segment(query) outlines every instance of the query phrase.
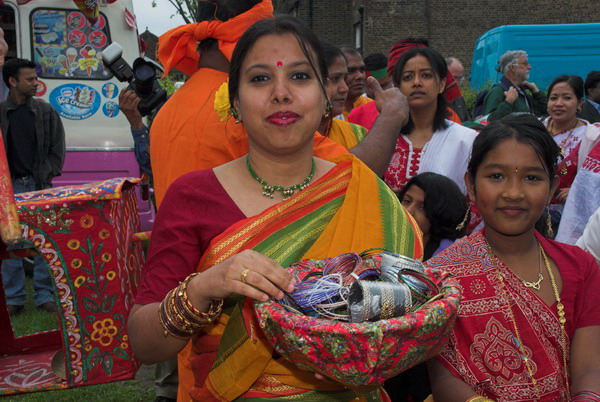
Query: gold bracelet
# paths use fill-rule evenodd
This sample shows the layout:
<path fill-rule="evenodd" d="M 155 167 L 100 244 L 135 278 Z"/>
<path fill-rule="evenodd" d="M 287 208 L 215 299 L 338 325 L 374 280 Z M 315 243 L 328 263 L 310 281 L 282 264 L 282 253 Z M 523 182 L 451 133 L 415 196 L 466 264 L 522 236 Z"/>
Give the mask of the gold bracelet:
<path fill-rule="evenodd" d="M 204 327 L 212 323 L 221 312 L 223 300 L 212 300 L 206 313 L 195 308 L 188 298 L 187 291 L 187 284 L 200 273 L 194 273 L 186 278 L 180 285 L 169 292 L 160 304 L 158 312 L 160 321 L 164 329 L 163 333 L 166 338 L 169 335 L 179 339 L 188 339 Z"/>
<path fill-rule="evenodd" d="M 496 402 L 492 399 L 488 398 L 484 396 L 477 395 L 475 396 L 470 398 L 465 401 L 467 402 Z"/>

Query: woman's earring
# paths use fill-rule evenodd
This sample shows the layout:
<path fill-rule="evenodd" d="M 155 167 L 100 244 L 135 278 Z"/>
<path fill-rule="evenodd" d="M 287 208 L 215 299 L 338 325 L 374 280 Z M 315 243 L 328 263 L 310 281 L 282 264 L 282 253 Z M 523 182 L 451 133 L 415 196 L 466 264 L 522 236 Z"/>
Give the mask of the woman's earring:
<path fill-rule="evenodd" d="M 442 94 L 444 92 L 444 88 L 442 88 L 441 90 L 440 88 L 439 94 Z"/>
<path fill-rule="evenodd" d="M 582 112 L 582 110 L 581 106 L 578 106 L 577 108 L 577 112 L 580 113 Z"/>
<path fill-rule="evenodd" d="M 237 123 L 238 125 L 241 121 L 238 111 L 233 107 L 231 107 L 230 112 L 231 110 L 231 115 L 234 117 L 236 125 Z"/>
<path fill-rule="evenodd" d="M 469 203 L 467 210 L 463 219 L 456 227 L 457 232 L 458 231 L 462 231 L 465 227 L 467 224 L 469 220 L 470 214 L 471 205 Z"/>
<path fill-rule="evenodd" d="M 326 101 L 325 108 L 325 112 L 324 116 L 325 118 L 329 118 L 332 110 L 332 104 L 328 101 Z"/>
<path fill-rule="evenodd" d="M 550 208 L 546 207 L 546 220 L 547 232 L 547 236 L 550 238 L 554 238 L 554 233 L 549 209 Z"/>

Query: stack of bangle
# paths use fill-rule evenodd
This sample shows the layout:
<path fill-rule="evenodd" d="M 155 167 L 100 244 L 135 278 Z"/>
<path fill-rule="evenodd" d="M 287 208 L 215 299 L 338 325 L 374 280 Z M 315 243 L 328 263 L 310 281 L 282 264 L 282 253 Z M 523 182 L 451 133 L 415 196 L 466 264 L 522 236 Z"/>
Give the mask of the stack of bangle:
<path fill-rule="evenodd" d="M 170 335 L 179 339 L 187 339 L 191 337 L 204 327 L 212 323 L 216 317 L 220 314 L 223 304 L 223 300 L 212 300 L 207 313 L 198 310 L 194 307 L 188 298 L 187 293 L 187 284 L 200 273 L 194 273 L 186 278 L 179 286 L 170 291 L 160 304 L 159 309 L 159 319 L 164 328 L 164 337 Z"/>
<path fill-rule="evenodd" d="M 578 401 L 592 401 L 596 402 L 600 401 L 600 395 L 594 392 L 590 391 L 580 391 L 573 396 L 572 400 L 573 402 Z"/>

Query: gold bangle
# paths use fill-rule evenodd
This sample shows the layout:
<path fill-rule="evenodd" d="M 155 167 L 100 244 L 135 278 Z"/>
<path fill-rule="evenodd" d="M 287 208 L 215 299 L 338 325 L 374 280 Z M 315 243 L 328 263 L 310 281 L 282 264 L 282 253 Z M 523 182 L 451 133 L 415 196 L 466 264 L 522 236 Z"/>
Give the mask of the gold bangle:
<path fill-rule="evenodd" d="M 194 273 L 186 278 L 180 285 L 169 292 L 160 304 L 158 312 L 160 321 L 164 329 L 163 335 L 166 337 L 170 335 L 178 339 L 188 339 L 198 332 L 202 328 L 212 323 L 221 312 L 223 300 L 212 300 L 206 313 L 195 308 L 188 298 L 187 291 L 187 284 L 200 273 Z"/>
<path fill-rule="evenodd" d="M 484 396 L 477 395 L 475 396 L 470 398 L 465 401 L 467 402 L 496 402 L 492 399 L 488 398 Z"/>

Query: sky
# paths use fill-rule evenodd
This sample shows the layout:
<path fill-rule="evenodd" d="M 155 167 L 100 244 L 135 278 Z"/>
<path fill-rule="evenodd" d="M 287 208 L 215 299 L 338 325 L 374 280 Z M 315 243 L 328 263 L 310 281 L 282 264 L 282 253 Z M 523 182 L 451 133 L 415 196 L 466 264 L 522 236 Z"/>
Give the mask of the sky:
<path fill-rule="evenodd" d="M 174 8 L 168 0 L 156 0 L 157 5 L 154 9 L 151 4 L 152 0 L 133 0 L 134 12 L 136 16 L 138 28 L 140 33 L 144 32 L 147 28 L 154 34 L 159 36 L 171 28 L 181 25 L 183 23 L 183 19 L 178 15 L 172 18 L 169 17 L 176 13 Z"/>

